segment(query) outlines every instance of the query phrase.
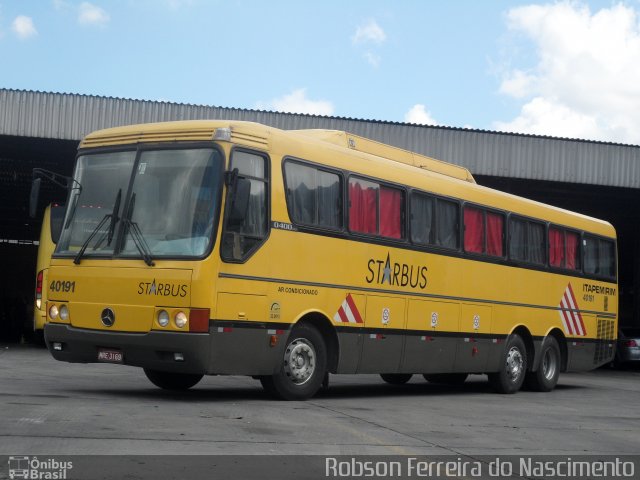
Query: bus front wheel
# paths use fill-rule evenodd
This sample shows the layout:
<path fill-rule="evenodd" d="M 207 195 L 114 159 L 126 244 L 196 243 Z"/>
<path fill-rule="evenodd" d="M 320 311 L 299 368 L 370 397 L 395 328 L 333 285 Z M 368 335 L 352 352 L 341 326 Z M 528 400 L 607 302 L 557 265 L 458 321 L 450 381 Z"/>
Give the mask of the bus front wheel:
<path fill-rule="evenodd" d="M 551 336 L 547 336 L 543 342 L 540 353 L 541 357 L 539 368 L 534 372 L 527 372 L 525 380 L 526 387 L 534 391 L 543 392 L 548 392 L 554 389 L 558 381 L 560 370 L 561 355 L 557 340 Z"/>
<path fill-rule="evenodd" d="M 517 392 L 521 387 L 524 381 L 527 368 L 527 361 L 526 348 L 523 340 L 519 335 L 515 334 L 509 337 L 501 359 L 500 370 L 495 373 L 490 373 L 488 376 L 490 384 L 498 393 L 509 394 Z"/>
<path fill-rule="evenodd" d="M 260 378 L 261 384 L 268 393 L 283 400 L 305 400 L 315 395 L 322 385 L 325 379 L 327 359 L 326 346 L 322 336 L 317 329 L 310 325 L 303 324 L 295 327 L 292 331 L 285 349 L 283 361 L 277 373 L 270 376 L 264 376 Z"/>
<path fill-rule="evenodd" d="M 155 385 L 160 388 L 168 390 L 186 390 L 197 384 L 203 377 L 203 375 L 197 374 L 187 374 L 183 373 L 169 372 L 147 369 L 145 367 L 144 372 L 148 379 Z"/>

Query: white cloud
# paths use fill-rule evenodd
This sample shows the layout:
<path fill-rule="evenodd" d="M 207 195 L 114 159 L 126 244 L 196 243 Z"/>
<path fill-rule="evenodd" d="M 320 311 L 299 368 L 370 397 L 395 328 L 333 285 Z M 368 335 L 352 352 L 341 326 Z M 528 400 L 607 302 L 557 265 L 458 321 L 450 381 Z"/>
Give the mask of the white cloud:
<path fill-rule="evenodd" d="M 535 44 L 536 64 L 527 69 L 510 69 L 506 71 L 499 92 L 523 101 L 520 114 L 511 121 L 494 123 L 494 127 L 501 130 L 632 143 L 640 143 L 640 66 L 640 16 L 636 9 L 628 5 L 619 4 L 593 12 L 584 4 L 566 1 L 547 5 L 530 5 L 511 9 L 507 15 L 508 25 L 513 32 L 524 35 Z"/>
<path fill-rule="evenodd" d="M 33 22 L 32 18 L 24 15 L 18 15 L 12 23 L 12 29 L 15 34 L 21 39 L 27 39 L 37 35 L 38 33 Z"/>
<path fill-rule="evenodd" d="M 533 76 L 517 69 L 506 74 L 500 86 L 500 93 L 517 98 L 523 98 L 529 96 L 537 79 Z"/>
<path fill-rule="evenodd" d="M 379 67 L 381 61 L 381 57 L 378 55 L 371 52 L 365 52 L 364 57 L 370 65 L 374 67 L 375 68 Z"/>
<path fill-rule="evenodd" d="M 409 111 L 405 113 L 404 120 L 407 123 L 427 125 L 439 125 L 432 116 L 430 112 L 426 110 L 425 105 L 421 104 L 415 104 Z"/>
<path fill-rule="evenodd" d="M 382 44 L 386 39 L 386 35 L 384 31 L 377 23 L 374 19 L 369 19 L 364 25 L 358 26 L 355 33 L 352 38 L 353 44 L 369 43 Z"/>
<path fill-rule="evenodd" d="M 65 0 L 53 0 L 53 5 L 56 10 L 63 10 L 71 8 L 71 3 Z"/>
<path fill-rule="evenodd" d="M 110 20 L 110 15 L 102 8 L 88 2 L 84 2 L 79 5 L 78 22 L 82 25 L 92 25 L 105 26 Z"/>
<path fill-rule="evenodd" d="M 273 99 L 268 102 L 258 102 L 256 106 L 257 109 L 273 110 L 281 112 L 310 114 L 330 116 L 334 111 L 334 106 L 330 101 L 324 100 L 312 100 L 306 97 L 306 89 L 302 88 L 293 91 L 278 98 Z"/>

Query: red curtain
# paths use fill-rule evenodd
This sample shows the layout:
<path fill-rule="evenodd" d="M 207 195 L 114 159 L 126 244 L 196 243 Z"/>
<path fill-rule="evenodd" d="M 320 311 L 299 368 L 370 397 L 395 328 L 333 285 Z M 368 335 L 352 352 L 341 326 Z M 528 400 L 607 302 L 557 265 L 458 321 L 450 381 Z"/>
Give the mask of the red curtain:
<path fill-rule="evenodd" d="M 556 267 L 563 267 L 564 250 L 563 232 L 555 228 L 549 228 L 549 257 L 550 265 Z"/>
<path fill-rule="evenodd" d="M 402 197 L 400 190 L 381 187 L 380 192 L 380 233 L 382 236 L 401 239 L 401 219 Z"/>
<path fill-rule="evenodd" d="M 566 268 L 574 270 L 578 268 L 578 250 L 579 238 L 577 234 L 572 232 L 566 232 Z"/>
<path fill-rule="evenodd" d="M 483 251 L 484 228 L 482 211 L 478 209 L 469 207 L 465 207 L 464 212 L 464 223 L 465 227 L 464 236 L 464 244 L 466 252 L 482 253 Z"/>
<path fill-rule="evenodd" d="M 488 212 L 486 214 L 487 242 L 487 254 L 501 257 L 504 255 L 503 248 L 504 217 L 499 214 Z"/>
<path fill-rule="evenodd" d="M 363 189 L 357 181 L 349 183 L 349 198 L 350 202 L 349 213 L 349 227 L 351 231 L 363 233 L 377 233 L 377 213 L 376 190 L 372 188 Z"/>

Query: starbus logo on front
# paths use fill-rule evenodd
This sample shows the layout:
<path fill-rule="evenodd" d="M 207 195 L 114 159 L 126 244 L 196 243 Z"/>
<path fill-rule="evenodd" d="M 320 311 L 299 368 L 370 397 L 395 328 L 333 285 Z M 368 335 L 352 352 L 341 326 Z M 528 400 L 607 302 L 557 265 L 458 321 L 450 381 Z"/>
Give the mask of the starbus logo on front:
<path fill-rule="evenodd" d="M 391 286 L 407 287 L 425 289 L 427 285 L 427 275 L 428 267 L 421 265 L 412 265 L 404 263 L 392 262 L 389 252 L 385 260 L 373 259 L 368 259 L 368 272 L 365 279 L 368 284 L 376 283 L 382 285 L 387 284 Z"/>
<path fill-rule="evenodd" d="M 21 456 L 10 456 L 8 461 L 9 475 L 9 479 L 21 479 L 56 480 L 63 480 L 68 478 L 66 473 L 74 467 L 71 461 L 59 461 L 53 458 L 49 458 L 42 460 L 37 457 Z"/>

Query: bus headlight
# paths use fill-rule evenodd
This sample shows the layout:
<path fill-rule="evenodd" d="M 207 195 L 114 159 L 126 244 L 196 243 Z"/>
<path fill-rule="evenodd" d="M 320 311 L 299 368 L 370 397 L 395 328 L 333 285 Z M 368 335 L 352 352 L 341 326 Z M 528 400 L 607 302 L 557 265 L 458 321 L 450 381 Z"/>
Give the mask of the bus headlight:
<path fill-rule="evenodd" d="M 187 316 L 184 312 L 180 311 L 175 316 L 174 320 L 175 324 L 178 328 L 182 328 L 187 324 L 188 320 Z"/>
<path fill-rule="evenodd" d="M 58 318 L 59 312 L 58 307 L 54 304 L 50 306 L 49 311 L 49 315 L 50 319 L 54 320 Z"/>
<path fill-rule="evenodd" d="M 66 305 L 62 305 L 59 309 L 59 315 L 60 319 L 64 321 L 68 321 L 69 319 L 69 311 L 67 306 Z"/>
<path fill-rule="evenodd" d="M 160 310 L 157 316 L 157 320 L 158 324 L 162 327 L 166 327 L 169 323 L 170 318 L 169 313 L 165 310 Z"/>

